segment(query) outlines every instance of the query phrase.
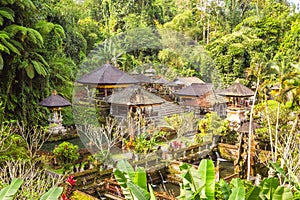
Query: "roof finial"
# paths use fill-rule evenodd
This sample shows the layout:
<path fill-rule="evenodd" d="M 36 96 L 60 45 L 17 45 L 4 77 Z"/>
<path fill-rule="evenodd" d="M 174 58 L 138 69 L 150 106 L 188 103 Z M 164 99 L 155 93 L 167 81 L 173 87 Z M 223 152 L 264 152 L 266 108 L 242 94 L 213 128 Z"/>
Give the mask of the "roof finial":
<path fill-rule="evenodd" d="M 57 92 L 54 88 L 53 95 L 57 95 Z"/>

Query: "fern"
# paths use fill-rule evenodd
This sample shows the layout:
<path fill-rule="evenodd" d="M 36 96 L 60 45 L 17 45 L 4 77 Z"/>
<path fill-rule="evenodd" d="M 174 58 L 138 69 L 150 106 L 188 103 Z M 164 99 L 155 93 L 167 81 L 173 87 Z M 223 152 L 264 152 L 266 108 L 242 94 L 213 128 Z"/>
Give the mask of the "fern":
<path fill-rule="evenodd" d="M 26 35 L 27 33 L 27 29 L 26 27 L 14 24 L 13 24 L 11 25 L 10 25 L 4 28 L 4 31 L 8 32 L 10 35 L 10 37 L 12 37 L 16 36 L 17 33 L 21 33 L 21 35 Z"/>
<path fill-rule="evenodd" d="M 10 52 L 8 48 L 4 45 L 0 43 L 0 51 L 4 52 L 9 54 Z"/>
<path fill-rule="evenodd" d="M 12 44 L 12 43 L 10 42 L 14 40 L 10 40 L 9 33 L 8 33 L 4 31 L 0 31 L 0 51 L 2 51 L 8 54 L 10 54 L 10 52 L 17 53 L 15 54 L 20 55 L 20 53 L 19 49 Z M 20 49 L 22 49 L 21 47 Z"/>
<path fill-rule="evenodd" d="M 43 38 L 39 32 L 34 29 L 30 28 L 28 28 L 28 33 L 27 35 L 29 39 L 29 41 L 39 46 L 40 47 L 44 46 L 43 45 Z"/>
<path fill-rule="evenodd" d="M 38 60 L 44 65 L 47 67 L 49 67 L 49 66 L 48 62 L 44 59 L 44 57 L 39 54 L 34 52 L 33 54 L 32 52 L 33 57 L 37 59 L 35 60 Z"/>
<path fill-rule="evenodd" d="M 12 44 L 6 40 L 1 38 L 1 42 L 12 52 L 18 55 L 20 55 L 20 51 Z M 9 55 L 9 52 L 8 53 Z"/>
<path fill-rule="evenodd" d="M 10 40 L 10 44 L 11 43 L 17 48 L 20 50 L 24 50 L 23 45 L 18 41 L 14 40 Z"/>
<path fill-rule="evenodd" d="M 53 23 L 44 21 L 39 21 L 41 22 L 38 22 L 35 26 L 36 29 L 44 36 L 48 35 L 51 31 L 53 29 L 54 25 Z"/>
<path fill-rule="evenodd" d="M 0 55 L 0 71 L 3 69 L 4 65 L 4 63 L 3 58 L 1 52 Z"/>
<path fill-rule="evenodd" d="M 18 0 L 0 0 L 0 4 L 5 6 L 10 5 L 14 5 L 22 9 L 23 10 L 28 9 L 32 9 L 30 10 L 36 9 L 35 5 L 34 4 L 31 0 L 20 0 L 22 1 Z"/>
<path fill-rule="evenodd" d="M 59 41 L 59 43 L 63 43 L 62 42 L 65 37 L 65 33 L 63 27 L 57 24 L 52 24 L 54 23 L 43 21 L 39 21 L 35 26 L 35 27 L 41 34 L 45 39 L 50 33 L 52 38 L 53 33 L 57 38 Z"/>
<path fill-rule="evenodd" d="M 9 20 L 13 22 L 14 22 L 15 13 L 14 12 L 11 8 L 5 7 L 0 7 L 0 16 Z"/>
<path fill-rule="evenodd" d="M 35 70 L 38 74 L 44 76 L 44 78 L 47 74 L 46 69 L 45 69 L 43 64 L 40 62 L 33 60 L 31 60 L 31 62 L 33 65 Z"/>
<path fill-rule="evenodd" d="M 11 38 L 14 37 L 18 36 L 17 35 L 21 38 L 19 38 L 23 43 L 26 39 L 27 42 L 32 43 L 40 47 L 44 46 L 43 45 L 43 38 L 39 32 L 37 30 L 14 24 L 13 25 L 7 26 L 4 30 L 9 33 Z"/>

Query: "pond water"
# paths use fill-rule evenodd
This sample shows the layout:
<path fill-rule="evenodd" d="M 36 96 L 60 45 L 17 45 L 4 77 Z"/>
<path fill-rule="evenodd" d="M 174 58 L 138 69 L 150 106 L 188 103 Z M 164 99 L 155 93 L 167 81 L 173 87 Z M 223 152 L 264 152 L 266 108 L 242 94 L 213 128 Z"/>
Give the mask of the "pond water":
<path fill-rule="evenodd" d="M 77 137 L 75 138 L 64 140 L 57 141 L 51 142 L 47 142 L 43 144 L 45 145 L 43 145 L 41 150 L 49 152 L 52 152 L 55 147 L 60 144 L 66 141 L 67 142 L 69 142 L 75 145 L 78 145 L 79 149 L 81 149 L 85 148 L 84 142 L 85 143 L 87 143 L 87 139 L 81 137 Z"/>
<path fill-rule="evenodd" d="M 165 183 L 162 183 L 157 185 L 156 184 L 154 188 L 152 185 L 154 191 L 159 192 L 164 192 L 168 194 L 176 197 L 180 195 L 180 186 L 169 182 Z"/>
<path fill-rule="evenodd" d="M 220 171 L 220 178 L 224 178 L 228 176 L 233 174 L 234 172 L 234 166 L 233 162 L 229 161 L 224 161 L 220 162 L 219 173 Z"/>
<path fill-rule="evenodd" d="M 161 183 L 156 185 L 152 185 L 154 191 L 161 192 L 165 192 L 176 197 L 180 195 L 180 186 L 169 182 L 163 183 L 163 182 Z M 220 169 L 220 178 L 224 178 L 234 173 L 234 166 L 233 162 L 224 160 L 220 162 L 219 171 Z"/>

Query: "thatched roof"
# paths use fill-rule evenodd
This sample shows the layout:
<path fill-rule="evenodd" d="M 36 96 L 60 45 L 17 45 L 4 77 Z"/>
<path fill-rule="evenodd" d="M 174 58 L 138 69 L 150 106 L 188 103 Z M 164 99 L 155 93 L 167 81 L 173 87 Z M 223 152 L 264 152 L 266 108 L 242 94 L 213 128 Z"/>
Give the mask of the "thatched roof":
<path fill-rule="evenodd" d="M 217 94 L 215 93 L 217 92 L 210 92 L 207 98 L 207 100 L 211 106 L 215 106 L 213 105 L 218 104 L 226 103 L 227 101 L 228 100 L 224 97 Z"/>
<path fill-rule="evenodd" d="M 109 96 L 106 101 L 113 104 L 130 105 L 150 105 L 161 104 L 165 102 L 165 100 L 156 95 L 149 92 L 139 86 L 135 85 L 126 88 Z"/>
<path fill-rule="evenodd" d="M 150 68 L 145 70 L 145 74 L 156 74 L 156 70 L 151 67 Z"/>
<path fill-rule="evenodd" d="M 128 74 L 115 67 L 110 64 L 105 64 L 93 71 L 83 76 L 76 81 L 83 84 L 108 85 L 127 84 L 131 84 L 138 83 L 138 81 L 134 78 Z"/>
<path fill-rule="evenodd" d="M 219 92 L 219 95 L 231 97 L 247 97 L 254 96 L 254 92 L 250 89 L 240 83 L 234 83 L 234 84 L 223 90 Z"/>
<path fill-rule="evenodd" d="M 147 76 L 143 74 L 132 74 L 133 77 L 140 83 L 151 83 L 151 79 Z"/>
<path fill-rule="evenodd" d="M 179 84 L 174 81 L 171 82 L 170 81 L 167 85 L 171 87 L 175 87 L 181 85 Z"/>
<path fill-rule="evenodd" d="M 181 102 L 179 102 L 179 105 L 183 106 L 187 106 L 200 107 L 199 102 L 197 99 L 191 99 Z"/>
<path fill-rule="evenodd" d="M 153 112 L 158 112 L 158 116 L 160 116 L 162 118 L 167 116 L 171 116 L 175 114 L 181 114 L 183 112 L 182 108 L 178 105 L 172 102 L 165 101 L 161 106 L 153 106 Z"/>
<path fill-rule="evenodd" d="M 212 91 L 211 91 L 207 93 L 206 94 L 208 95 L 204 95 L 202 98 L 198 98 L 186 100 L 182 102 L 180 102 L 180 105 L 185 106 L 203 107 L 209 108 L 212 107 L 217 104 L 221 104 L 226 103 L 226 98 L 218 95 L 216 94 Z"/>
<path fill-rule="evenodd" d="M 56 94 L 56 92 L 53 92 L 55 93 L 50 96 L 46 98 L 39 103 L 39 105 L 52 108 L 57 107 L 61 107 L 70 106 L 71 104 L 71 103 L 59 95 Z"/>
<path fill-rule="evenodd" d="M 154 81 L 154 83 L 159 84 L 169 84 L 170 82 L 166 79 L 162 77 L 159 79 Z"/>
<path fill-rule="evenodd" d="M 250 122 L 248 121 L 244 123 L 243 123 L 238 130 L 238 132 L 243 133 L 249 133 L 249 128 Z M 251 126 L 252 130 L 254 130 L 260 128 L 261 128 L 261 126 L 255 122 L 252 122 L 252 128 Z"/>
<path fill-rule="evenodd" d="M 177 78 L 173 81 L 173 82 L 179 85 L 184 85 L 188 86 L 193 84 L 194 83 L 206 83 L 197 77 L 179 77 Z"/>
<path fill-rule="evenodd" d="M 193 84 L 176 92 L 175 94 L 181 96 L 194 96 L 196 97 L 201 96 L 208 92 L 213 90 L 213 84 L 209 83 L 193 83 Z"/>

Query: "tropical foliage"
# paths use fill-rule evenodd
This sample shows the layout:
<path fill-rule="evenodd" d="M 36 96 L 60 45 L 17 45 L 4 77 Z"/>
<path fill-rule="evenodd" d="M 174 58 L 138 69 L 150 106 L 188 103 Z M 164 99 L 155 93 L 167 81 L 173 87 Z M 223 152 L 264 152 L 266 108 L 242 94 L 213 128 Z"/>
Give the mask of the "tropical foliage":
<path fill-rule="evenodd" d="M 11 125 L 12 120 L 22 121 L 25 126 L 46 125 L 49 111 L 37 104 L 55 89 L 64 97 L 71 100 L 73 85 L 78 71 L 82 72 L 88 62 L 104 62 L 108 60 L 123 70 L 130 72 L 134 70 L 141 72 L 151 66 L 161 75 L 173 78 L 180 76 L 195 76 L 207 82 L 212 82 L 221 88 L 230 84 L 238 78 L 250 87 L 256 82 L 258 93 L 258 104 L 254 116 L 264 127 L 257 132 L 259 137 L 270 141 L 269 149 L 274 150 L 271 161 L 278 162 L 280 168 L 287 171 L 287 176 L 281 174 L 279 184 L 276 178 L 265 179 L 259 186 L 250 186 L 237 178 L 229 185 L 222 181 L 219 183 L 224 199 L 245 199 L 256 198 L 269 199 L 290 198 L 292 191 L 284 184 L 290 180 L 296 183 L 299 175 L 298 165 L 299 145 L 297 138 L 299 132 L 300 78 L 299 56 L 300 44 L 300 19 L 299 10 L 288 1 L 278 0 L 221 0 L 217 1 L 201 0 L 141 0 L 137 1 L 89 0 L 82 1 L 68 0 L 1 0 L 0 5 L 0 162 L 2 168 L 9 162 L 26 162 L 25 166 L 37 157 L 31 158 L 32 154 L 28 150 L 36 148 L 30 144 L 37 140 L 30 139 L 28 131 L 24 136 Z M 206 177 L 202 173 L 187 166 L 183 166 L 185 181 L 181 189 L 185 195 L 195 198 L 213 198 L 213 189 L 202 182 L 212 184 L 211 162 L 206 160 L 203 169 L 210 175 Z M 129 198 L 140 198 L 142 193 L 149 199 L 148 185 L 138 182 L 145 179 L 143 169 L 138 169 L 141 175 L 131 175 L 135 172 L 124 162 L 125 168 L 120 167 L 115 173 Z M 176 132 L 178 137 L 198 124 L 191 114 L 181 115 L 175 115 L 166 119 L 166 126 Z M 224 131 L 217 128 L 227 126 L 213 114 L 198 122 L 199 134 Z M 78 158 L 77 148 L 67 145 L 54 152 L 61 163 L 69 165 Z M 148 140 L 142 134 L 136 148 L 141 152 L 150 152 L 158 141 Z M 71 109 L 66 109 L 63 114 L 66 117 L 64 123 L 74 124 Z M 3 186 L 0 194 L 8 193 L 10 197 L 14 196 L 15 191 Z M 15 179 L 10 187 L 17 189 L 22 181 Z M 93 54 L 97 59 L 90 61 L 86 58 Z M 12 177 L 8 181 L 0 183 L 8 185 Z M 146 151 L 141 145 L 147 146 Z M 280 169 L 274 164 L 273 168 Z M 130 177 L 127 181 L 123 178 Z"/>
<path fill-rule="evenodd" d="M 116 49 L 105 48 L 109 43 L 111 37 L 121 34 L 118 38 L 136 28 L 144 28 L 157 29 L 154 33 L 161 33 L 160 29 L 168 29 L 170 36 L 177 32 L 188 37 L 192 46 L 162 47 L 160 43 L 153 49 L 153 42 L 147 42 L 145 48 L 135 49 L 130 48 L 125 51 L 119 52 L 114 62 L 127 72 L 150 63 L 161 73 L 175 77 L 179 75 L 197 76 L 206 81 L 212 81 L 224 86 L 230 84 L 237 78 L 246 79 L 246 72 L 256 60 L 257 56 L 263 54 L 267 62 L 276 61 L 279 66 L 283 60 L 287 65 L 298 62 L 299 15 L 287 1 L 266 0 L 262 2 L 251 1 L 196 1 L 192 0 L 186 1 L 173 0 L 165 1 L 156 0 L 146 1 L 109 1 L 87 0 L 83 2 L 70 0 L 48 1 L 27 0 L 25 1 L 4 1 L 0 3 L 0 64 L 1 96 L 0 101 L 4 110 L 4 118 L 22 120 L 32 124 L 44 123 L 48 111 L 38 106 L 38 102 L 50 94 L 54 88 L 66 98 L 71 99 L 72 85 L 80 65 L 89 52 L 98 44 L 98 48 L 106 49 L 107 53 L 113 55 Z M 133 41 L 149 41 L 144 34 L 140 35 L 138 31 L 134 31 L 125 41 L 131 41 L 130 37 L 139 38 Z M 70 117 L 66 122 L 73 123 L 69 109 L 65 115 Z M 186 51 L 179 50 L 181 47 L 194 49 Z M 290 85 L 297 87 L 296 82 Z M 269 64 L 263 68 L 269 68 Z"/>
<path fill-rule="evenodd" d="M 67 171 L 73 163 L 79 158 L 78 147 L 77 145 L 73 145 L 72 143 L 68 142 L 63 142 L 57 146 L 53 151 L 53 153 L 57 160 L 59 164 L 65 168 Z"/>
<path fill-rule="evenodd" d="M 148 187 L 150 188 L 152 187 L 147 185 L 147 181 L 146 172 L 144 168 L 137 168 L 135 171 L 133 168 L 126 160 L 122 160 L 118 162 L 117 167 L 114 171 L 114 176 L 118 183 L 121 187 L 124 195 L 126 199 L 137 200 L 146 200 L 153 199 L 153 191 L 149 193 Z"/>
<path fill-rule="evenodd" d="M 23 181 L 24 180 L 15 178 L 16 179 L 12 179 L 12 181 L 9 185 L 5 187 L 0 190 L 0 199 L 7 200 L 13 200 L 20 187 L 23 183 Z M 63 189 L 62 187 L 54 187 L 52 188 L 41 196 L 40 199 L 41 200 L 46 200 L 57 199 L 61 196 Z"/>

